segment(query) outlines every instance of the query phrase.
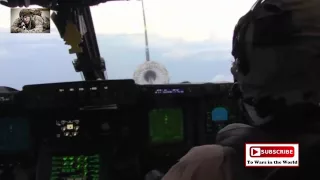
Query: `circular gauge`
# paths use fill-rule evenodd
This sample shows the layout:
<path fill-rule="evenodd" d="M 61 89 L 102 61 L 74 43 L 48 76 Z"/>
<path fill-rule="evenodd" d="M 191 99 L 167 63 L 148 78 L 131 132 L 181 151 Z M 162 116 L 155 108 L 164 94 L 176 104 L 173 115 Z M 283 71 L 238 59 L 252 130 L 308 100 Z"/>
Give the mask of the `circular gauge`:
<path fill-rule="evenodd" d="M 133 77 L 134 81 L 138 84 L 165 84 L 169 83 L 169 75 L 167 69 L 162 65 L 154 61 L 146 61 L 146 62 L 140 65 L 134 73 Z"/>
<path fill-rule="evenodd" d="M 228 110 L 226 108 L 222 107 L 215 107 L 212 111 L 211 115 L 212 117 L 211 116 L 212 121 L 228 121 L 229 117 L 228 119 Z"/>

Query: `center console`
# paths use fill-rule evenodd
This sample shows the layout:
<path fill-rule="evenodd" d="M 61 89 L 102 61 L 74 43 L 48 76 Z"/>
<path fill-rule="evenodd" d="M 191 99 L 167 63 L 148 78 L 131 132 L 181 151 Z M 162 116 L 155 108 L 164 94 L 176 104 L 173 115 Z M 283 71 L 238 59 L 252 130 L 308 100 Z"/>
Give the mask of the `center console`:
<path fill-rule="evenodd" d="M 217 132 L 227 124 L 241 120 L 236 103 L 228 95 L 231 84 L 184 84 L 150 85 L 138 86 L 131 80 L 113 81 L 93 81 L 32 85 L 25 86 L 21 92 L 11 91 L 0 93 L 0 97 L 11 97 L 6 102 L 0 102 L 0 114 L 5 114 L 0 120 L 1 138 L 7 137 L 0 142 L 0 149 L 3 153 L 21 154 L 32 162 L 30 168 L 34 167 L 34 176 L 28 176 L 34 179 L 45 180 L 107 180 L 112 179 L 127 180 L 141 180 L 148 171 L 155 169 L 165 172 L 192 147 L 199 145 L 214 143 Z M 22 163 L 22 159 L 13 161 L 3 161 L 1 164 L 16 167 L 13 163 Z"/>

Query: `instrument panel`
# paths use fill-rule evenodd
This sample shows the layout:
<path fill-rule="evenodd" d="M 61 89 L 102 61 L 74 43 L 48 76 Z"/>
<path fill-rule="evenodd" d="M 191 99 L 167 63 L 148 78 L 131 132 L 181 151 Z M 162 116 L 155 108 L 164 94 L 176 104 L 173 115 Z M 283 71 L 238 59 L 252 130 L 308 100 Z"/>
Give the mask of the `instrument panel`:
<path fill-rule="evenodd" d="M 0 92 L 0 99 L 7 99 L 0 102 L 0 130 L 0 153 L 24 153 L 37 164 L 37 179 L 68 180 L 131 179 L 143 179 L 143 175 L 154 168 L 164 172 L 191 148 L 198 145 L 215 143 L 216 133 L 227 124 L 241 120 L 236 102 L 229 98 L 229 90 L 233 84 L 180 84 L 158 85 L 137 85 L 131 80 L 115 80 L 111 81 L 87 81 L 25 86 L 21 92 L 6 88 Z M 4 165 L 9 163 L 5 160 Z M 18 132 L 19 136 L 13 132 Z"/>

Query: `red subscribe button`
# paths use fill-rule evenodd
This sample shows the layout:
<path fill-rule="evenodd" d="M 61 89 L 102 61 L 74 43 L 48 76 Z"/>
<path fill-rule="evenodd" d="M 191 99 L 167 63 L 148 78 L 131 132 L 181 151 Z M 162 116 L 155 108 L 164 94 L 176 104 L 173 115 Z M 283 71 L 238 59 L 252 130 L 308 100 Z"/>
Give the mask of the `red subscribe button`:
<path fill-rule="evenodd" d="M 295 153 L 294 147 L 292 146 L 270 146 L 266 147 L 260 146 L 261 147 L 256 146 L 254 147 L 250 147 L 250 156 L 253 157 L 282 157 L 287 158 L 294 157 Z"/>

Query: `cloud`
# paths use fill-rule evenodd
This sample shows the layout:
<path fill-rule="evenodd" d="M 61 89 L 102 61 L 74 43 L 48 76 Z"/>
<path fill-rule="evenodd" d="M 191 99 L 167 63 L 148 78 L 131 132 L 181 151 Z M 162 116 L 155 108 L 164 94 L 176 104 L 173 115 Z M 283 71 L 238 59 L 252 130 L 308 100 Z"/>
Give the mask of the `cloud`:
<path fill-rule="evenodd" d="M 167 53 L 163 54 L 164 57 L 176 58 L 177 59 L 182 60 L 188 57 L 194 57 L 195 59 L 199 58 L 204 60 L 216 60 L 215 56 L 220 56 L 218 57 L 224 56 L 224 60 L 231 57 L 231 51 L 230 47 L 222 47 L 226 45 L 225 44 L 221 44 L 209 43 L 207 47 L 197 47 L 197 46 L 185 48 L 180 48 L 178 47 L 173 49 Z"/>
<path fill-rule="evenodd" d="M 73 81 L 82 79 L 79 74 L 75 72 L 71 62 L 76 58 L 75 55 L 70 55 L 68 52 L 69 47 L 65 45 L 59 36 L 49 40 L 45 40 L 38 38 L 31 40 L 22 36 L 13 36 L 10 38 L 16 41 L 9 41 L 9 37 L 6 41 L 0 40 L 0 52 L 1 56 L 0 77 L 10 77 L 0 79 L 0 85 L 5 85 L 20 89 L 23 85 L 27 84 L 46 83 L 64 81 Z M 211 81 L 211 77 L 220 74 L 228 74 L 230 67 L 229 59 L 225 59 L 223 55 L 216 54 L 212 56 L 210 61 L 205 60 L 207 51 L 200 50 L 208 48 L 208 52 L 213 47 L 217 47 L 217 51 L 224 51 L 219 44 L 204 42 L 195 43 L 166 38 L 162 38 L 156 37 L 157 41 L 155 41 L 150 46 L 151 58 L 163 64 L 168 70 L 172 83 L 185 81 L 196 82 L 205 82 Z M 106 60 L 107 72 L 110 79 L 125 79 L 132 78 L 133 73 L 139 65 L 145 61 L 144 45 L 138 46 L 134 43 L 130 43 L 132 39 L 138 39 L 139 36 L 142 40 L 144 35 L 98 35 L 101 56 Z M 164 55 L 172 51 L 172 46 L 162 46 L 162 42 L 169 44 L 179 44 L 180 48 L 186 50 L 199 49 L 198 54 L 194 55 L 186 56 L 182 60 L 177 57 L 165 57 Z M 149 37 L 153 40 L 153 35 Z M 6 34 L 0 32 L 0 35 Z M 156 44 L 159 40 L 159 46 Z"/>
<path fill-rule="evenodd" d="M 230 75 L 227 75 L 219 74 L 215 76 L 214 77 L 211 81 L 216 83 L 223 82 L 233 82 L 233 77 L 230 73 Z"/>
<path fill-rule="evenodd" d="M 200 41 L 208 39 L 216 39 L 229 40 L 232 35 L 233 28 L 239 17 L 248 11 L 255 0 L 243 0 L 239 1 L 233 0 L 196 0 L 198 1 L 190 0 L 144 0 L 147 19 L 147 23 L 149 32 L 157 34 L 163 37 L 175 38 L 179 38 L 192 41 Z M 96 30 L 101 33 L 122 34 L 143 33 L 143 26 L 141 6 L 141 1 L 130 1 L 128 2 L 112 2 L 100 5 L 96 7 L 92 7 L 92 12 L 95 22 Z"/>
<path fill-rule="evenodd" d="M 167 38 L 177 38 L 189 41 L 198 41 L 209 40 L 220 41 L 231 40 L 233 29 L 239 18 L 241 16 L 247 12 L 256 0 L 198 0 L 160 0 L 144 0 L 147 20 L 147 24 L 149 33 L 161 36 Z M 141 1 L 122 1 L 120 2 L 110 2 L 91 7 L 92 16 L 94 21 L 95 29 L 99 34 L 140 34 L 144 33 L 141 5 Z M 0 5 L 0 27 L 8 27 L 10 24 L 10 9 Z"/>
<path fill-rule="evenodd" d="M 8 51 L 6 49 L 2 48 L 0 48 L 0 57 L 6 57 L 4 56 L 8 55 Z M 0 60 L 0 62 L 1 62 L 1 61 Z"/>
<path fill-rule="evenodd" d="M 171 82 L 177 82 L 188 81 L 192 82 L 219 81 L 232 81 L 232 77 L 229 71 L 231 63 L 230 61 L 231 39 L 234 26 L 237 21 L 251 6 L 256 0 L 222 0 L 160 0 L 144 0 L 147 16 L 147 20 L 151 58 L 166 66 L 170 74 Z M 80 75 L 74 71 L 71 63 L 75 56 L 68 54 L 69 46 L 65 45 L 52 22 L 52 34 L 9 34 L 10 18 L 10 9 L 0 5 L 0 53 L 1 57 L 0 72 L 0 78 L 11 74 L 10 78 L 4 78 L 0 79 L 0 84 L 19 88 L 25 84 L 81 80 Z M 131 1 L 129 2 L 111 2 L 99 5 L 91 8 L 101 56 L 105 58 L 107 65 L 107 73 L 110 79 L 119 79 L 132 78 L 133 73 L 138 66 L 145 61 L 144 34 L 141 7 L 141 2 Z"/>
<path fill-rule="evenodd" d="M 215 43 L 210 41 L 196 42 L 198 43 L 181 40 L 174 38 L 162 38 L 156 35 L 152 34 L 149 37 L 149 46 L 151 55 L 154 60 L 159 60 L 166 61 L 170 60 L 189 61 L 187 60 L 196 61 L 218 61 L 230 59 L 231 43 Z M 56 30 L 49 34 L 7 34 L 0 40 L 0 49 L 6 49 L 11 48 L 18 49 L 27 46 L 34 49 L 40 47 L 53 49 L 58 46 L 69 48 L 64 42 Z M 110 48 L 120 53 L 126 53 L 126 48 L 130 48 L 132 50 L 140 51 L 143 56 L 145 49 L 144 34 L 122 35 L 106 35 L 98 34 L 97 36 L 98 44 L 101 50 Z M 5 29 L 0 28 L 0 36 L 4 34 Z"/>

